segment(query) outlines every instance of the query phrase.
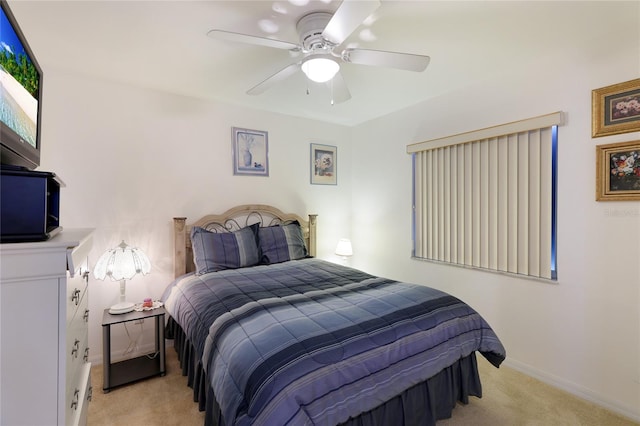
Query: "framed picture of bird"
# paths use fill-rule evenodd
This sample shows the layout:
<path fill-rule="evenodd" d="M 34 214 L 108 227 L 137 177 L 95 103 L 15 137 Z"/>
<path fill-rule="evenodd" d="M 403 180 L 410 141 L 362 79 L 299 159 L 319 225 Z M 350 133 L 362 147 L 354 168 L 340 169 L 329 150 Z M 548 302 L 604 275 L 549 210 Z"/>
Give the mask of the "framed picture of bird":
<path fill-rule="evenodd" d="M 310 164 L 311 184 L 330 185 L 337 185 L 337 147 L 333 146 L 314 143 L 311 143 Z"/>

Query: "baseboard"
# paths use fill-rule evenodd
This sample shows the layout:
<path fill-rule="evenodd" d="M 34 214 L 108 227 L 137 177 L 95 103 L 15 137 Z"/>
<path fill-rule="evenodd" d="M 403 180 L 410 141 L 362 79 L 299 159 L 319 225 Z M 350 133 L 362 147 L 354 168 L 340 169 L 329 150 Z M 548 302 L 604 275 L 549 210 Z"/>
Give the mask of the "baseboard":
<path fill-rule="evenodd" d="M 573 395 L 627 418 L 636 422 L 640 422 L 640 412 L 637 411 L 637 407 L 626 407 L 620 404 L 581 386 L 561 378 L 538 370 L 528 365 L 512 359 L 508 358 L 504 361 L 504 365 L 543 382 L 549 385 L 567 392 Z"/>

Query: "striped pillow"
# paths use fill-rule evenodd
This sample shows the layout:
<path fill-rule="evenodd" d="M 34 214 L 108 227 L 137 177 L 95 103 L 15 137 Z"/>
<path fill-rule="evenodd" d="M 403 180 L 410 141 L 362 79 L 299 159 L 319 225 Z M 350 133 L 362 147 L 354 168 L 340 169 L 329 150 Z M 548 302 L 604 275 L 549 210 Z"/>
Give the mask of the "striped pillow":
<path fill-rule="evenodd" d="M 190 236 L 192 244 L 194 260 L 197 275 L 228 269 L 233 269 L 256 265 L 260 259 L 256 239 L 258 223 L 236 231 L 227 233 L 212 232 L 200 227 L 192 227 Z"/>
<path fill-rule="evenodd" d="M 307 256 L 307 250 L 299 222 L 295 221 L 283 225 L 279 225 L 261 228 L 258 229 L 259 241 L 259 246 L 261 253 L 261 264 L 271 264 L 303 258 Z"/>

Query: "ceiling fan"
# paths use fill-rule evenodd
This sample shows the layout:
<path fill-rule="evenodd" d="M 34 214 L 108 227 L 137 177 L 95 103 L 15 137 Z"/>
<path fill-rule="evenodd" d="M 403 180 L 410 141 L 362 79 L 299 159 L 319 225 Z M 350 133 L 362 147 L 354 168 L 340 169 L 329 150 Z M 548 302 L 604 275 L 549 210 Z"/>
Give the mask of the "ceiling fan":
<path fill-rule="evenodd" d="M 316 82 L 329 84 L 332 91 L 332 103 L 339 103 L 350 99 L 351 95 L 339 70 L 340 62 L 387 67 L 418 72 L 425 70 L 430 60 L 429 56 L 395 52 L 353 48 L 340 49 L 340 45 L 359 27 L 364 20 L 380 6 L 380 0 L 344 0 L 333 14 L 326 12 L 312 12 L 299 19 L 296 26 L 300 39 L 299 44 L 218 29 L 213 29 L 206 34 L 212 38 L 288 50 L 297 57 L 295 61 L 258 84 L 247 91 L 248 95 L 259 95 L 278 83 L 289 77 L 301 69 L 309 79 Z"/>

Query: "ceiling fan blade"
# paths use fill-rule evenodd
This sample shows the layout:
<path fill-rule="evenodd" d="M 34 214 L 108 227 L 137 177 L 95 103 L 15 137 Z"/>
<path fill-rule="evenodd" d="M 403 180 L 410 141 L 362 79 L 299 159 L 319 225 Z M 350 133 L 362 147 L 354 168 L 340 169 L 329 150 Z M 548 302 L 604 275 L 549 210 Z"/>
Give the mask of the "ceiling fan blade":
<path fill-rule="evenodd" d="M 257 85 L 247 91 L 247 94 L 252 95 L 258 95 L 263 93 L 277 83 L 284 80 L 292 75 L 299 70 L 299 63 L 293 63 L 272 75 Z"/>
<path fill-rule="evenodd" d="M 333 78 L 325 83 L 331 92 L 331 100 L 332 104 L 337 104 L 348 101 L 351 97 L 347 84 L 341 74 L 338 72 Z"/>
<path fill-rule="evenodd" d="M 368 16 L 380 6 L 380 1 L 376 0 L 343 0 L 342 4 L 338 8 L 323 31 L 322 36 L 325 39 L 336 45 L 342 44 L 346 38 L 358 28 Z"/>
<path fill-rule="evenodd" d="M 346 62 L 365 65 L 380 66 L 418 72 L 424 71 L 430 62 L 430 56 L 384 51 L 361 49 L 346 49 L 342 54 L 342 59 Z"/>
<path fill-rule="evenodd" d="M 293 43 L 256 36 L 215 29 L 208 32 L 207 35 L 215 39 L 263 46 L 286 50 L 299 50 L 300 46 Z"/>
<path fill-rule="evenodd" d="M 339 71 L 331 80 L 325 83 L 331 91 L 331 99 L 333 104 L 341 103 L 351 99 L 351 95 L 344 79 Z"/>

